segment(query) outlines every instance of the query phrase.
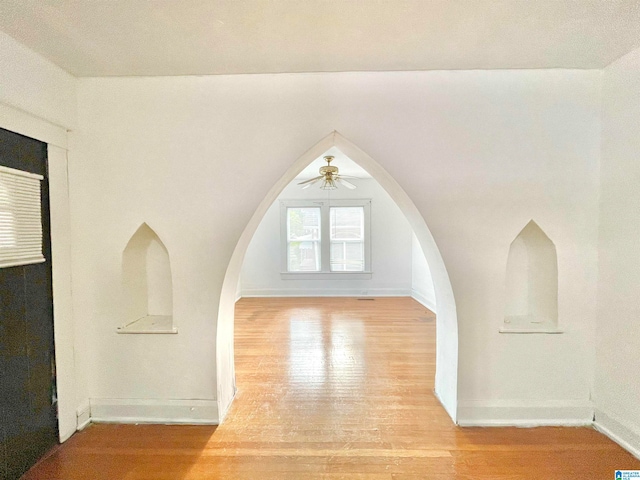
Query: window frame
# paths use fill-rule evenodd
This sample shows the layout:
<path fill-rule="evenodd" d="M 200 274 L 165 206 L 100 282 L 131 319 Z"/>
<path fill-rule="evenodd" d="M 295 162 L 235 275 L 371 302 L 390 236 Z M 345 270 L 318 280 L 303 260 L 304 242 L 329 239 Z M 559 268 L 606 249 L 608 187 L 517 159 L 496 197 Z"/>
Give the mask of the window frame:
<path fill-rule="evenodd" d="M 370 279 L 372 275 L 371 266 L 371 199 L 335 199 L 330 200 L 322 199 L 311 199 L 307 200 L 280 200 L 280 233 L 281 279 L 322 279 L 333 278 Z M 362 207 L 364 212 L 364 271 L 332 271 L 330 263 L 331 244 L 330 231 L 330 210 L 334 207 Z M 316 272 L 296 272 L 288 270 L 288 249 L 287 208 L 320 208 L 320 262 L 321 270 Z"/>

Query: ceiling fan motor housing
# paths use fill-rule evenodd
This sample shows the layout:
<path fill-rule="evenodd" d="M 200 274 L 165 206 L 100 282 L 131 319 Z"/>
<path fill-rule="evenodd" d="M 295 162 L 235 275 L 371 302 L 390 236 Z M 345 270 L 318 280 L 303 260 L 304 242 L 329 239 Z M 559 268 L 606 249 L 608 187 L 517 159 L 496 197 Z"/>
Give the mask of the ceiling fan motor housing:
<path fill-rule="evenodd" d="M 337 175 L 338 173 L 338 168 L 333 166 L 322 166 L 324 167 L 320 167 L 319 172 L 320 174 L 325 176 L 330 175 Z"/>
<path fill-rule="evenodd" d="M 330 176 L 338 175 L 339 170 L 338 167 L 331 166 L 330 163 L 334 160 L 334 156 L 326 156 L 325 155 L 324 160 L 326 160 L 328 165 L 326 166 L 320 167 L 319 171 L 320 175 L 322 175 L 328 178 L 332 177 Z"/>
<path fill-rule="evenodd" d="M 338 182 L 350 189 L 354 189 L 357 187 L 339 175 L 339 171 L 338 167 L 331 166 L 331 162 L 335 159 L 332 155 L 328 155 L 323 158 L 327 162 L 327 166 L 323 166 L 319 168 L 319 172 L 320 176 L 298 183 L 298 185 L 302 185 L 303 189 L 307 188 L 321 180 L 322 180 L 321 189 L 326 190 L 338 189 Z"/>

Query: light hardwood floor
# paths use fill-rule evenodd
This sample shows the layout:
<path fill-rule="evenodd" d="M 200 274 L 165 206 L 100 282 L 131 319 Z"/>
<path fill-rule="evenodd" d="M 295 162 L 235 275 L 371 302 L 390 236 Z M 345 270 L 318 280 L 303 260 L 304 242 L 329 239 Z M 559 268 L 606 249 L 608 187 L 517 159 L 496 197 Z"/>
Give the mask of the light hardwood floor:
<path fill-rule="evenodd" d="M 242 299 L 236 306 L 236 362 L 238 393 L 226 421 L 220 426 L 94 425 L 76 435 L 23 477 L 27 480 L 118 480 L 206 479 L 305 480 L 371 479 L 376 480 L 456 479 L 499 480 L 614 480 L 614 469 L 640 469 L 640 462 L 602 435 L 589 428 L 460 428 L 453 425 L 433 394 L 435 347 L 435 316 L 410 298 L 378 298 L 369 301 L 350 298 L 300 298 L 296 299 Z"/>

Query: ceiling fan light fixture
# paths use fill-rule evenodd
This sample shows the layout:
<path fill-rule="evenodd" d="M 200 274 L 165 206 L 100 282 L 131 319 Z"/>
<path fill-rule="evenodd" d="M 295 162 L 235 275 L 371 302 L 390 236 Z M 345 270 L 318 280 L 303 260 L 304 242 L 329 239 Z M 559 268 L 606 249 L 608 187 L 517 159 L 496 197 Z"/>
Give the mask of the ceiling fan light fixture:
<path fill-rule="evenodd" d="M 337 189 L 337 186 L 335 181 L 332 177 L 328 176 L 323 181 L 320 187 L 321 189 L 326 190 L 332 190 Z"/>
<path fill-rule="evenodd" d="M 338 188 L 338 183 L 350 189 L 355 189 L 357 186 L 344 179 L 344 177 L 339 174 L 339 169 L 331 164 L 334 158 L 331 154 L 323 157 L 327 164 L 328 165 L 320 167 L 319 172 L 319 176 L 297 183 L 303 187 L 300 188 L 306 189 L 320 181 L 320 189 L 327 190 L 334 190 Z"/>

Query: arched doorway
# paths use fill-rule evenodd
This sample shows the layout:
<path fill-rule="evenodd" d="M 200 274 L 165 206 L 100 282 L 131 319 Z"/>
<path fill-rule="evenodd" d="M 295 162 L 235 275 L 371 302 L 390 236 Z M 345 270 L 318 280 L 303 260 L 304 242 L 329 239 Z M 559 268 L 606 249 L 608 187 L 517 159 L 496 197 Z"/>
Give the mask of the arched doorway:
<path fill-rule="evenodd" d="M 368 172 L 384 189 L 395 202 L 409 222 L 427 259 L 433 280 L 438 308 L 437 323 L 435 392 L 454 423 L 457 419 L 458 334 L 456 306 L 452 288 L 446 268 L 435 241 L 424 219 L 413 202 L 402 188 L 384 168 L 357 146 L 335 131 L 314 145 L 297 159 L 272 188 L 260 204 L 244 230 L 235 248 L 227 269 L 221 292 L 216 339 L 217 395 L 219 416 L 222 421 L 235 395 L 234 344 L 234 308 L 239 278 L 245 253 L 254 234 L 267 210 L 285 187 L 310 163 L 334 146 Z"/>

